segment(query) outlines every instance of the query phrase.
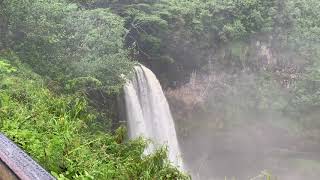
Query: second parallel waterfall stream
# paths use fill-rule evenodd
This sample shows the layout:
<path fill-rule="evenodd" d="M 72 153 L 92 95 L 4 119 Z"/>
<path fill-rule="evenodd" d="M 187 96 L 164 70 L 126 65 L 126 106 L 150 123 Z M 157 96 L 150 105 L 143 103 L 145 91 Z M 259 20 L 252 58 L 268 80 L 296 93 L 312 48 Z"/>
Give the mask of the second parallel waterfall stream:
<path fill-rule="evenodd" d="M 158 80 L 152 71 L 142 65 L 139 65 L 135 67 L 134 77 L 129 81 L 127 83 L 124 88 L 126 112 L 127 116 L 128 126 L 129 138 L 143 137 L 152 141 L 152 142 L 145 151 L 146 155 L 150 153 L 156 148 L 165 145 L 168 147 L 168 157 L 171 163 L 183 170 L 183 164 L 174 123 L 168 103 Z"/>

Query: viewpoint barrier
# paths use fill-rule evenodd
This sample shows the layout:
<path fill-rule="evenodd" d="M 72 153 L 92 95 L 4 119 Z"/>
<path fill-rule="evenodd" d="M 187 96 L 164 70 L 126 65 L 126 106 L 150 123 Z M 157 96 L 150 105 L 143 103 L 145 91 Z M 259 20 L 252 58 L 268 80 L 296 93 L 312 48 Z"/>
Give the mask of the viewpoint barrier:
<path fill-rule="evenodd" d="M 5 136 L 0 133 L 0 180 L 52 180 L 56 179 L 52 176 L 29 156 L 14 143 Z"/>

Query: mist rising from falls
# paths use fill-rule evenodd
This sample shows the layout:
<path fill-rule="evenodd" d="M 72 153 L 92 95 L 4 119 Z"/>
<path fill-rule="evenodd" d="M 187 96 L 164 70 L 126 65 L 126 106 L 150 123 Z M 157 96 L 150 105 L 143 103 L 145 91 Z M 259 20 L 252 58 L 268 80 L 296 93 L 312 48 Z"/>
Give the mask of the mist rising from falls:
<path fill-rule="evenodd" d="M 152 145 L 151 143 L 144 153 L 151 153 L 156 148 L 163 145 L 168 145 L 168 155 L 169 159 L 174 165 L 183 169 L 182 160 L 177 138 L 174 122 L 168 104 L 158 80 L 152 71 L 142 65 L 140 65 L 135 67 L 135 73 L 132 80 L 128 81 L 124 88 L 126 109 L 127 115 L 129 138 L 136 138 L 141 136 L 148 139 L 152 140 Z"/>

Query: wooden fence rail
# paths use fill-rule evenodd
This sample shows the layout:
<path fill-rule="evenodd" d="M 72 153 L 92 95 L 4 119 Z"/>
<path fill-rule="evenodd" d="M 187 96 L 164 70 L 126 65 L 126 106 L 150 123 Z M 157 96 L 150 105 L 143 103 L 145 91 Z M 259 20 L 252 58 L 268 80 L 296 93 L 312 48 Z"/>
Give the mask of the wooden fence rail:
<path fill-rule="evenodd" d="M 5 136 L 0 133 L 0 180 L 52 180 L 56 179 L 52 176 L 44 169 L 39 165 L 29 156 L 14 143 Z"/>

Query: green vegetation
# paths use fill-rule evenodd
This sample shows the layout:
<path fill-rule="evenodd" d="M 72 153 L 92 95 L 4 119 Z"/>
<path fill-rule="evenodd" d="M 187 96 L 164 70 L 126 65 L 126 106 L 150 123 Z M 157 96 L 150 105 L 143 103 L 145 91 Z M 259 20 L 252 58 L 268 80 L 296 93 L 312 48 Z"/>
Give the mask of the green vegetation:
<path fill-rule="evenodd" d="M 319 138 L 320 74 L 320 1 L 314 0 L 137 0 L 2 0 L 0 6 L 0 130 L 18 144 L 56 177 L 74 179 L 189 179 L 167 163 L 165 150 L 161 149 L 150 156 L 143 157 L 143 150 L 146 144 L 143 140 L 125 141 L 125 130 L 121 128 L 114 132 L 114 121 L 118 120 L 116 113 L 116 99 L 136 61 L 145 64 L 156 73 L 165 88 L 183 90 L 187 92 L 183 97 L 179 97 L 177 101 L 184 101 L 177 111 L 192 112 L 190 106 L 198 105 L 199 113 L 203 116 L 213 117 L 222 112 L 224 116 L 219 118 L 226 121 L 247 113 L 273 111 L 280 112 L 291 120 L 298 123 L 308 136 Z M 200 82 L 195 90 L 194 98 L 190 93 L 187 84 L 194 73 L 198 71 Z M 195 95 L 201 98 L 194 100 Z"/>
<path fill-rule="evenodd" d="M 0 114 L 1 120 L 0 127 L 1 131 L 25 150 L 36 160 L 55 176 L 60 179 L 139 179 L 189 179 L 180 173 L 166 161 L 166 149 L 160 149 L 153 154 L 145 157 L 142 154 L 146 145 L 144 141 L 140 139 L 132 141 L 125 142 L 125 128 L 118 128 L 113 136 L 105 131 L 101 125 L 97 124 L 96 120 L 99 114 L 88 107 L 87 102 L 80 94 L 68 95 L 56 95 L 51 92 L 45 87 L 40 77 L 22 66 L 16 67 L 11 66 L 4 60 L 0 60 L 1 65 L 0 70 L 7 73 L 1 73 L 0 102 Z"/>
<path fill-rule="evenodd" d="M 123 36 L 125 32 L 122 18 L 112 13 L 107 9 L 82 10 L 77 5 L 58 0 L 53 2 L 49 1 L 3 1 L 2 3 L 7 24 L 7 47 L 13 50 L 21 57 L 22 61 L 30 65 L 34 71 L 40 74 L 48 76 L 52 79 L 63 83 L 68 80 L 81 77 L 93 77 L 102 82 L 104 87 L 108 90 L 120 90 L 123 79 L 119 76 L 122 74 L 126 75 L 132 66 L 125 49 L 123 49 Z"/>

